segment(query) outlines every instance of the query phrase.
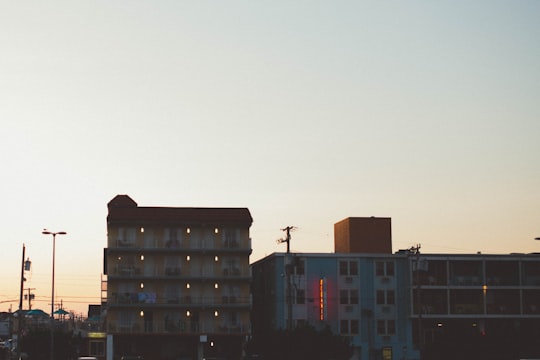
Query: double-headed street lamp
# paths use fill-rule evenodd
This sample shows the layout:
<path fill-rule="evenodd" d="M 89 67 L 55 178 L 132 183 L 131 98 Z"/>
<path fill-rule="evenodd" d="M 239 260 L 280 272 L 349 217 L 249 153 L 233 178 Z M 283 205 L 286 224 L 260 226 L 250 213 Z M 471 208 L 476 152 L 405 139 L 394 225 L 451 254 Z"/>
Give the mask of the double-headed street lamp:
<path fill-rule="evenodd" d="M 55 241 L 56 235 L 63 235 L 68 234 L 64 231 L 56 232 L 52 232 L 45 229 L 42 232 L 42 234 L 47 235 L 52 235 L 53 240 L 52 263 L 52 288 L 51 303 L 50 334 L 50 360 L 54 360 L 54 294 L 55 272 Z"/>

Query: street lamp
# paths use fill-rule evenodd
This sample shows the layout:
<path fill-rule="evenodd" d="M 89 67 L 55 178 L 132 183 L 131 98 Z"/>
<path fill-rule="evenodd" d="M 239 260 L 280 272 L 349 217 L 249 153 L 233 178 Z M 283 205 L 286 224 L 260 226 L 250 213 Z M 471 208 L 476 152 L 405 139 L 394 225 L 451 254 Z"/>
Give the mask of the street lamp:
<path fill-rule="evenodd" d="M 47 235 L 52 235 L 53 240 L 52 263 L 52 288 L 51 303 L 50 334 L 50 360 L 54 360 L 54 293 L 55 271 L 55 241 L 56 235 L 63 235 L 68 234 L 64 231 L 56 232 L 52 232 L 45 229 L 42 232 L 42 234 Z"/>

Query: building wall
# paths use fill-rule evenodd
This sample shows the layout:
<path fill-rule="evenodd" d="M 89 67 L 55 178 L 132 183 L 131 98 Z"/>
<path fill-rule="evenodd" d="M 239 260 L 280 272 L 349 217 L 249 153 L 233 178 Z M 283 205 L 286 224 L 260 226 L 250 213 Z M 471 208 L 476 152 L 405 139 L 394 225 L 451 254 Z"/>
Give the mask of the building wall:
<path fill-rule="evenodd" d="M 369 253 L 392 254 L 391 222 L 391 218 L 361 217 L 349 217 L 335 224 L 334 225 L 335 253 Z"/>

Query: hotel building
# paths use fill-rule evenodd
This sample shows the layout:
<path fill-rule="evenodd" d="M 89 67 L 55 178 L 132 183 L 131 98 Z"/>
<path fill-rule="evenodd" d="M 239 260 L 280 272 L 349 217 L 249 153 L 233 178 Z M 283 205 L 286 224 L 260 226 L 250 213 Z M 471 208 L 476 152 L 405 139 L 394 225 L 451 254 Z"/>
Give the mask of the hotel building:
<path fill-rule="evenodd" d="M 147 359 L 201 359 L 205 357 L 217 357 L 229 359 L 240 358 L 245 338 L 251 331 L 249 314 L 251 307 L 249 257 L 252 251 L 249 230 L 253 220 L 247 208 L 142 207 L 126 195 L 118 195 L 108 203 L 107 230 L 107 246 L 104 250 L 104 273 L 106 277 L 103 302 L 106 309 L 107 359 L 112 360 L 124 355 L 140 355 Z"/>

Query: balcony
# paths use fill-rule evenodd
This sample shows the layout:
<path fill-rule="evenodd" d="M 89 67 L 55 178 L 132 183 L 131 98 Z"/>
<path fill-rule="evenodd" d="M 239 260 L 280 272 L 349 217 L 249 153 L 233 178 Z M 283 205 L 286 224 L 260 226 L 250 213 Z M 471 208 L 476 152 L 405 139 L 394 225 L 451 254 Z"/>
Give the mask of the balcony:
<path fill-rule="evenodd" d="M 207 322 L 207 323 L 193 321 L 186 319 L 187 320 L 168 321 L 170 320 L 160 321 L 144 321 L 144 320 L 129 322 L 109 321 L 107 327 L 108 333 L 119 334 L 165 334 L 169 333 L 190 335 L 203 333 L 210 334 L 236 334 L 240 335 L 249 334 L 251 330 L 250 325 L 246 323 Z"/>

